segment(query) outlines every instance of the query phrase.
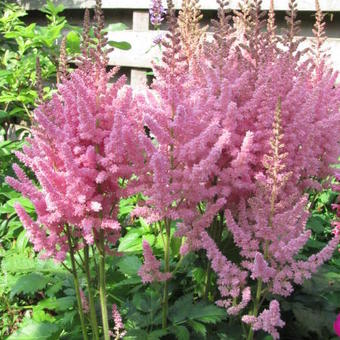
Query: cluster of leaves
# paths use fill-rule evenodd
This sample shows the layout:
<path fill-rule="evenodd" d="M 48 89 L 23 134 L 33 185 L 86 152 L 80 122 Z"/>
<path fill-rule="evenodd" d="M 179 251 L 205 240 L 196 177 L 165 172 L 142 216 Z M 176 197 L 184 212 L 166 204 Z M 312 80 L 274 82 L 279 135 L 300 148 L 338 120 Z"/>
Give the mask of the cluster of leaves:
<path fill-rule="evenodd" d="M 287 326 L 283 331 L 281 335 L 283 339 L 287 339 L 293 336 L 299 339 L 337 339 L 334 335 L 333 324 L 340 309 L 340 253 L 336 252 L 331 260 L 318 271 L 311 279 L 307 281 L 300 287 L 296 287 L 295 293 L 287 300 L 282 300 L 283 316 L 286 321 Z M 331 237 L 332 227 L 332 223 L 336 218 L 334 210 L 332 206 L 337 200 L 337 194 L 330 189 L 328 189 L 318 193 L 314 191 L 310 196 L 310 202 L 312 213 L 308 222 L 308 226 L 312 231 L 312 236 L 308 242 L 303 252 L 300 256 L 304 258 L 323 248 Z"/>

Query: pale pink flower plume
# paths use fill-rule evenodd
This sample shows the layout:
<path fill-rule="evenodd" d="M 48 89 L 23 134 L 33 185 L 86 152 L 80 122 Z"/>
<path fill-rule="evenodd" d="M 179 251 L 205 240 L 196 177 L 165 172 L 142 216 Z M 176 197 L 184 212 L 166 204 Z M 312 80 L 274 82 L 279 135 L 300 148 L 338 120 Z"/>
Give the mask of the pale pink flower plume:
<path fill-rule="evenodd" d="M 149 244 L 146 240 L 143 240 L 143 246 L 144 264 L 140 268 L 138 272 L 139 276 L 140 276 L 143 283 L 162 282 L 167 280 L 171 278 L 171 273 L 164 273 L 160 272 L 160 268 L 161 264 L 152 253 L 152 250 Z"/>

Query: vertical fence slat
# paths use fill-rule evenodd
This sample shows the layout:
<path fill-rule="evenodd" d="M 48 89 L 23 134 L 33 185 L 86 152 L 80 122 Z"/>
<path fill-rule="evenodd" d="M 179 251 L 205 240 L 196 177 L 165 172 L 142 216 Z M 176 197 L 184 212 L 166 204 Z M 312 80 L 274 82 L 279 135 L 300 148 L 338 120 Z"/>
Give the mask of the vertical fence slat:
<path fill-rule="evenodd" d="M 133 11 L 133 13 L 132 30 L 136 32 L 144 32 L 149 30 L 149 12 L 147 11 Z M 146 71 L 142 69 L 131 69 L 131 86 L 136 87 L 137 87 L 146 83 L 147 78 L 146 73 Z"/>

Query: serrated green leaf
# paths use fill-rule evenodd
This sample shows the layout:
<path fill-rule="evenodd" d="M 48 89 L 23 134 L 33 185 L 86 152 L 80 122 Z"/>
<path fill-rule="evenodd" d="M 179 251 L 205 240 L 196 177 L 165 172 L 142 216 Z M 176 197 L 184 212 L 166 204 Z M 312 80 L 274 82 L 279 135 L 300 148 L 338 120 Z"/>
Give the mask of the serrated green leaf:
<path fill-rule="evenodd" d="M 173 333 L 175 335 L 178 340 L 189 340 L 190 338 L 190 333 L 188 329 L 184 326 L 173 326 L 169 328 L 172 334 Z"/>
<path fill-rule="evenodd" d="M 9 337 L 8 336 L 7 340 L 48 340 L 57 339 L 60 333 L 60 329 L 56 324 L 45 322 L 39 322 L 32 320 L 27 320 L 20 325 L 20 328 Z"/>
<path fill-rule="evenodd" d="M 57 298 L 54 297 L 46 299 L 39 302 L 38 305 L 40 308 L 58 311 L 65 311 L 74 306 L 76 299 L 74 296 L 65 296 L 67 297 Z"/>
<path fill-rule="evenodd" d="M 37 322 L 45 322 L 45 321 L 49 322 L 53 322 L 55 321 L 55 317 L 53 317 L 50 313 L 46 313 L 45 311 L 40 308 L 36 306 L 35 305 L 32 309 L 33 313 L 32 315 L 32 319 Z"/>
<path fill-rule="evenodd" d="M 157 340 L 162 339 L 162 337 L 166 335 L 167 333 L 168 335 L 168 330 L 164 329 L 158 329 L 160 330 L 156 330 L 149 333 L 147 339 L 150 340 Z"/>
<path fill-rule="evenodd" d="M 169 313 L 169 319 L 175 324 L 183 323 L 188 320 L 192 320 L 199 321 L 205 323 L 215 323 L 222 320 L 226 318 L 226 313 L 224 309 L 220 308 L 213 304 L 207 304 L 206 302 L 202 301 L 194 304 L 192 295 L 190 294 L 177 300 L 174 305 L 170 308 Z"/>
<path fill-rule="evenodd" d="M 135 230 L 131 230 L 122 238 L 120 240 L 118 250 L 120 252 L 134 251 L 136 249 L 134 248 L 141 249 L 141 240 L 139 232 Z"/>
<path fill-rule="evenodd" d="M 53 285 L 46 290 L 46 295 L 49 297 L 55 296 L 57 292 L 58 293 L 63 287 L 63 282 L 59 281 L 55 282 L 54 281 Z"/>
<path fill-rule="evenodd" d="M 317 240 L 309 239 L 306 244 L 307 247 L 319 250 L 323 248 L 325 245 L 326 244 Z"/>
<path fill-rule="evenodd" d="M 142 264 L 138 257 L 134 255 L 130 255 L 132 256 L 125 256 L 120 259 L 118 263 L 118 265 L 120 272 L 129 276 L 136 276 L 138 272 L 138 271 Z"/>
<path fill-rule="evenodd" d="M 48 279 L 41 274 L 37 273 L 30 273 L 28 274 L 23 276 L 19 278 L 11 289 L 11 293 L 10 296 L 12 297 L 19 294 L 27 294 L 31 295 L 45 288 L 48 282 Z"/>
<path fill-rule="evenodd" d="M 195 333 L 199 334 L 205 338 L 207 333 L 207 329 L 206 329 L 205 325 L 197 321 L 193 320 L 189 320 L 188 324 L 192 327 L 195 332 Z"/>
<path fill-rule="evenodd" d="M 319 234 L 323 232 L 324 231 L 324 227 L 325 221 L 323 216 L 317 215 L 315 215 L 310 217 L 307 223 L 307 227 L 313 230 L 314 232 Z"/>

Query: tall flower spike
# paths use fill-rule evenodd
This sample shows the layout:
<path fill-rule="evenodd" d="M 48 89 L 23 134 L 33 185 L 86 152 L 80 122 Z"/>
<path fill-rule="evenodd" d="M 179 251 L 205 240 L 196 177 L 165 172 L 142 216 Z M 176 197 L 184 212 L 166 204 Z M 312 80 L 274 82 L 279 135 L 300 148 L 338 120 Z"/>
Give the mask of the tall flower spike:
<path fill-rule="evenodd" d="M 323 52 L 322 50 L 324 43 L 327 39 L 325 25 L 326 27 L 326 22 L 325 24 L 324 19 L 325 15 L 322 12 L 319 2 L 319 0 L 315 0 L 315 4 L 316 14 L 315 13 L 316 20 L 314 25 L 313 32 L 315 39 L 313 42 L 314 48 L 314 52 L 316 55 L 316 64 L 318 65 L 320 64 Z"/>
<path fill-rule="evenodd" d="M 167 280 L 171 278 L 171 273 L 163 273 L 159 271 L 161 263 L 156 259 L 152 252 L 152 250 L 148 242 L 144 240 L 143 241 L 143 247 L 144 263 L 139 270 L 138 273 L 141 278 L 143 283 L 162 282 Z"/>
<path fill-rule="evenodd" d="M 116 340 L 121 339 L 123 339 L 126 333 L 124 325 L 122 321 L 122 318 L 119 312 L 116 304 L 113 304 L 112 307 L 112 317 L 114 321 L 114 334 L 112 334 L 114 339 Z"/>
<path fill-rule="evenodd" d="M 267 29 L 268 32 L 271 38 L 272 39 L 276 38 L 275 37 L 276 32 L 275 17 L 274 0 L 270 0 L 270 6 L 268 14 Z"/>
<path fill-rule="evenodd" d="M 90 36 L 89 38 L 90 30 L 90 14 L 88 9 L 86 8 L 85 10 L 83 22 L 82 44 L 81 48 L 83 56 L 86 57 L 88 56 L 88 51 Z"/>
<path fill-rule="evenodd" d="M 202 20 L 203 16 L 201 12 L 198 0 L 183 0 L 181 9 L 179 12 L 178 21 L 181 34 L 181 39 L 185 49 L 189 60 L 192 55 L 197 49 L 200 43 L 202 36 L 205 32 L 208 26 L 201 28 L 200 21 Z"/>
<path fill-rule="evenodd" d="M 162 4 L 162 0 L 152 0 L 151 2 L 151 6 L 149 11 L 151 24 L 157 28 L 158 28 L 164 19 L 164 15 L 166 12 Z"/>
<path fill-rule="evenodd" d="M 301 42 L 305 40 L 304 38 L 297 38 L 297 37 L 300 32 L 300 26 L 301 22 L 300 20 L 296 20 L 298 12 L 297 5 L 297 1 L 295 0 L 290 0 L 289 3 L 289 9 L 286 14 L 285 18 L 287 25 L 287 29 L 283 30 L 284 33 L 283 38 L 283 43 L 289 48 L 290 56 L 292 57 L 293 55 L 297 50 Z"/>

